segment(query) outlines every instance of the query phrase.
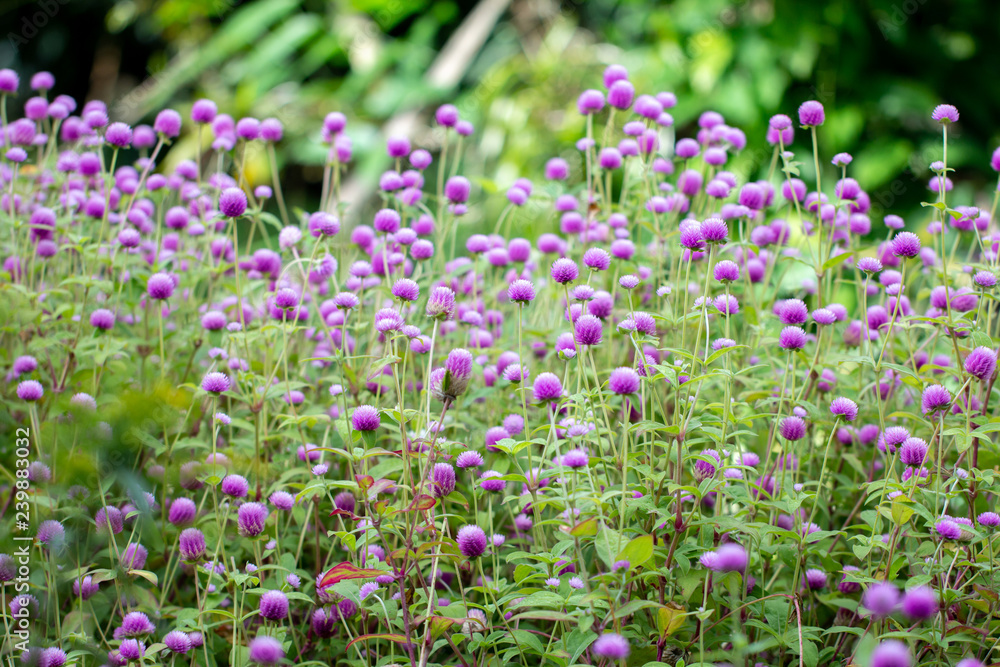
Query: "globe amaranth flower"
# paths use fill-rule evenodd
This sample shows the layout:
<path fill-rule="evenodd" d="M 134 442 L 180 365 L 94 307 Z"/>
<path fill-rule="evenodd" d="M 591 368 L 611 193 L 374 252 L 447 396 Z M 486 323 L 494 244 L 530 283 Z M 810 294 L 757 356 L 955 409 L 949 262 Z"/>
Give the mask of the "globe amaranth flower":
<path fill-rule="evenodd" d="M 283 620 L 288 616 L 289 608 L 289 600 L 285 593 L 279 590 L 269 590 L 262 595 L 259 602 L 259 610 L 262 617 L 269 620 Z"/>
<path fill-rule="evenodd" d="M 19 383 L 16 392 L 19 399 L 30 402 L 38 401 L 44 394 L 44 389 L 40 382 L 33 380 L 27 380 Z"/>
<path fill-rule="evenodd" d="M 202 385 L 202 389 L 209 393 L 220 394 L 226 391 L 230 388 L 231 384 L 230 378 L 224 373 L 214 371 L 209 373 L 203 378 Z"/>
<path fill-rule="evenodd" d="M 826 572 L 817 568 L 812 568 L 805 571 L 805 583 L 810 590 L 821 590 L 826 588 L 828 581 L 828 577 Z"/>
<path fill-rule="evenodd" d="M 123 565 L 131 569 L 143 569 L 145 565 L 148 554 L 148 550 L 142 545 L 138 543 L 130 543 L 122 553 L 121 559 Z"/>
<path fill-rule="evenodd" d="M 988 528 L 995 528 L 1000 526 L 1000 514 L 988 511 L 989 512 L 984 512 L 978 515 L 977 522 L 982 526 Z"/>
<path fill-rule="evenodd" d="M 824 123 L 825 117 L 825 111 L 823 106 L 819 101 L 811 100 L 801 104 L 798 110 L 800 125 L 807 127 L 815 127 L 820 126 Z"/>
<path fill-rule="evenodd" d="M 487 539 L 485 533 L 480 527 L 473 525 L 466 525 L 461 528 L 457 535 L 457 540 L 460 551 L 467 558 L 472 559 L 480 557 L 485 552 L 487 545 Z"/>
<path fill-rule="evenodd" d="M 244 214 L 248 205 L 247 197 L 244 191 L 237 187 L 229 187 L 222 191 L 219 197 L 219 209 L 222 214 L 229 218 L 238 218 Z"/>
<path fill-rule="evenodd" d="M 638 374 L 634 369 L 627 367 L 619 367 L 612 371 L 608 381 L 609 388 L 614 394 L 621 395 L 631 395 L 637 393 L 640 387 L 640 378 Z"/>
<path fill-rule="evenodd" d="M 713 449 L 705 449 L 700 453 L 699 457 L 694 464 L 694 477 L 699 482 L 714 476 L 718 467 L 721 463 L 721 459 L 717 451 Z"/>
<path fill-rule="evenodd" d="M 146 614 L 138 611 L 134 611 L 126 614 L 123 619 L 119 629 L 121 635 L 134 637 L 149 634 L 155 631 L 155 627 Z"/>
<path fill-rule="evenodd" d="M 576 469 L 586 467 L 589 463 L 589 456 L 585 450 L 577 448 L 569 451 L 562 457 L 561 464 L 567 467 Z"/>
<path fill-rule="evenodd" d="M 938 601 L 937 596 L 933 589 L 926 585 L 924 586 L 919 586 L 909 589 L 904 595 L 901 606 L 904 614 L 914 620 L 927 620 L 933 617 L 938 611 Z"/>
<path fill-rule="evenodd" d="M 787 440 L 792 441 L 796 441 L 801 439 L 806 435 L 807 426 L 804 420 L 796 416 L 790 416 L 781 421 L 779 428 L 780 435 Z"/>
<path fill-rule="evenodd" d="M 630 653 L 630 646 L 628 640 L 620 634 L 612 633 L 605 633 L 596 639 L 591 646 L 591 649 L 595 655 L 615 661 L 622 660 L 628 657 Z"/>
<path fill-rule="evenodd" d="M 796 326 L 787 326 L 779 333 L 779 346 L 784 349 L 793 350 L 802 349 L 806 343 L 806 334 L 804 330 Z"/>
<path fill-rule="evenodd" d="M 280 664 L 285 657 L 285 653 L 281 643 L 277 638 L 261 635 L 255 638 L 250 642 L 249 649 L 249 658 L 251 662 L 262 665 L 269 666 Z"/>
<path fill-rule="evenodd" d="M 461 469 L 473 468 L 481 466 L 485 463 L 484 462 L 482 455 L 475 451 L 465 451 L 458 455 L 456 462 L 457 467 Z"/>
<path fill-rule="evenodd" d="M 943 519 L 935 522 L 934 529 L 941 538 L 948 540 L 958 540 L 962 535 L 962 530 L 958 523 L 950 519 Z"/>
<path fill-rule="evenodd" d="M 924 440 L 914 437 L 905 439 L 900 448 L 900 460 L 904 465 L 918 467 L 924 464 L 928 450 L 928 445 Z"/>
<path fill-rule="evenodd" d="M 858 270 L 870 276 L 880 272 L 883 270 L 883 265 L 877 258 L 871 257 L 864 257 L 858 260 L 857 265 Z"/>
<path fill-rule="evenodd" d="M 53 551 L 57 551 L 65 545 L 66 539 L 65 530 L 63 526 L 59 521 L 53 520 L 46 520 L 40 524 L 36 534 L 37 541 L 44 547 Z"/>
<path fill-rule="evenodd" d="M 943 385 L 930 385 L 923 391 L 921 401 L 922 412 L 926 415 L 933 414 L 947 409 L 951 402 L 952 397 L 949 391 Z"/>
<path fill-rule="evenodd" d="M 715 280 L 722 283 L 729 283 L 737 281 L 740 276 L 739 266 L 734 262 L 730 260 L 723 260 L 717 262 L 713 270 L 713 275 Z"/>
<path fill-rule="evenodd" d="M 171 502 L 168 515 L 168 521 L 172 524 L 178 526 L 190 523 L 194 520 L 197 512 L 197 507 L 193 500 L 183 497 L 178 497 Z"/>
<path fill-rule="evenodd" d="M 700 233 L 702 238 L 706 243 L 713 244 L 721 244 L 726 242 L 728 238 L 728 226 L 724 219 L 711 217 L 701 222 L 700 227 Z"/>
<path fill-rule="evenodd" d="M 533 386 L 533 392 L 535 401 L 541 403 L 559 400 L 563 392 L 563 388 L 559 379 L 555 374 L 549 372 L 545 372 L 538 375 L 535 380 Z"/>
<path fill-rule="evenodd" d="M 512 282 L 509 286 L 507 292 L 509 300 L 520 305 L 527 304 L 535 299 L 535 292 L 533 284 L 529 280 L 519 279 Z"/>
<path fill-rule="evenodd" d="M 206 540 L 202 531 L 196 528 L 186 528 L 180 533 L 179 540 L 179 551 L 183 559 L 191 562 L 200 560 L 204 557 L 206 550 Z"/>
<path fill-rule="evenodd" d="M 935 107 L 931 115 L 932 119 L 943 125 L 958 122 L 959 118 L 959 112 L 955 106 L 948 104 L 940 104 Z"/>
<path fill-rule="evenodd" d="M 603 334 L 603 322 L 597 317 L 591 314 L 587 314 L 579 317 L 574 324 L 575 336 L 576 342 L 584 346 L 594 346 L 601 343 Z"/>
<path fill-rule="evenodd" d="M 449 463 L 436 463 L 432 472 L 432 490 L 434 497 L 441 498 L 447 496 L 455 489 L 456 479 L 454 468 Z"/>
<path fill-rule="evenodd" d="M 729 294 L 725 294 L 717 296 L 713 303 L 714 306 L 719 313 L 725 316 L 731 316 L 739 313 L 739 302 L 736 296 Z"/>
<path fill-rule="evenodd" d="M 373 431 L 379 428 L 380 424 L 380 416 L 378 410 L 374 407 L 370 405 L 362 405 L 355 409 L 352 415 L 352 425 L 355 430 L 362 431 Z"/>
<path fill-rule="evenodd" d="M 236 498 L 244 498 L 248 495 L 249 484 L 245 477 L 237 474 L 230 474 L 223 478 L 220 487 L 221 491 L 226 495 Z"/>
<path fill-rule="evenodd" d="M 891 243 L 891 248 L 892 254 L 898 257 L 910 258 L 915 257 L 920 254 L 921 243 L 919 238 L 915 233 L 903 231 L 896 234 Z"/>
<path fill-rule="evenodd" d="M 870 663 L 872 667 L 911 667 L 912 663 L 912 658 L 911 653 L 908 647 L 904 642 L 893 639 L 888 639 L 883 641 L 872 651 Z"/>
<path fill-rule="evenodd" d="M 889 582 L 876 582 L 870 586 L 864 593 L 861 602 L 862 606 L 870 612 L 873 617 L 878 618 L 882 618 L 893 613 L 899 601 L 899 590 L 895 585 Z"/>
<path fill-rule="evenodd" d="M 551 276 L 556 283 L 563 284 L 567 284 L 577 279 L 579 272 L 577 264 L 572 260 L 568 258 L 559 258 L 552 264 L 551 271 Z"/>
<path fill-rule="evenodd" d="M 977 347 L 965 358 L 964 368 L 967 373 L 981 381 L 985 382 L 992 376 L 996 368 L 997 360 L 997 355 L 995 351 L 986 347 Z"/>
<path fill-rule="evenodd" d="M 492 492 L 502 491 L 506 486 L 506 481 L 500 478 L 504 475 L 496 471 L 491 470 L 483 472 L 480 476 L 480 487 L 486 491 L 494 491 Z"/>
<path fill-rule="evenodd" d="M 182 631 L 175 630 L 168 633 L 163 637 L 163 642 L 171 653 L 183 655 L 192 649 L 192 643 L 188 634 Z"/>
<path fill-rule="evenodd" d="M 858 406 L 854 401 L 845 397 L 838 397 L 832 401 L 830 407 L 831 413 L 847 421 L 854 421 L 858 415 Z"/>
<path fill-rule="evenodd" d="M 456 306 L 455 301 L 455 294 L 450 288 L 443 286 L 438 286 L 433 289 L 429 297 L 426 309 L 427 316 L 433 319 L 444 320 L 451 319 L 454 315 Z"/>
<path fill-rule="evenodd" d="M 264 530 L 269 511 L 265 505 L 255 502 L 249 502 L 241 505 L 238 510 L 238 527 L 240 535 L 247 537 L 255 537 L 261 534 Z"/>
<path fill-rule="evenodd" d="M 748 556 L 744 547 L 736 543 L 727 543 L 720 546 L 716 551 L 716 566 L 720 572 L 744 572 L 748 564 Z"/>

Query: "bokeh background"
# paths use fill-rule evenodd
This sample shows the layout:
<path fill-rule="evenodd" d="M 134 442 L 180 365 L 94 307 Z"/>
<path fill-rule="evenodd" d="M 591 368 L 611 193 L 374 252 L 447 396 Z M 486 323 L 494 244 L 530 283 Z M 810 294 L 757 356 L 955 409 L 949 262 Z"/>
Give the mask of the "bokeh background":
<path fill-rule="evenodd" d="M 729 168 L 766 170 L 760 158 L 767 119 L 776 112 L 792 114 L 803 100 L 819 99 L 829 111 L 819 139 L 824 156 L 847 150 L 856 157 L 850 170 L 872 197 L 876 235 L 884 212 L 918 216 L 930 174 L 926 165 L 940 157 L 940 132 L 928 119 L 931 108 L 942 101 L 957 105 L 963 117 L 953 131 L 948 165 L 957 168 L 955 203 L 990 206 L 996 178 L 988 159 L 1000 136 L 993 112 L 1000 107 L 1000 87 L 991 84 L 1000 56 L 1000 9 L 993 0 L 737 0 L 620 1 L 482 0 L 478 3 L 443 0 L 24 0 L 0 3 L 0 67 L 14 67 L 26 77 L 41 68 L 57 76 L 57 92 L 109 101 L 112 119 L 148 123 L 158 109 L 171 105 L 186 114 L 195 98 L 208 95 L 233 116 L 279 117 L 287 128 L 280 155 L 286 194 L 292 204 L 308 211 L 318 200 L 324 150 L 318 139 L 322 116 L 335 109 L 347 113 L 357 158 L 349 190 L 360 201 L 370 201 L 379 173 L 390 166 L 382 148 L 387 129 L 409 133 L 415 144 L 433 148 L 442 140 L 428 122 L 437 104 L 454 102 L 477 129 L 462 168 L 486 192 L 502 191 L 518 176 L 538 177 L 545 160 L 559 153 L 572 158 L 574 142 L 584 130 L 574 102 L 582 88 L 599 87 L 602 68 L 611 63 L 625 64 L 639 92 L 674 91 L 680 100 L 673 112 L 678 137 L 694 134 L 698 113 L 712 108 L 748 134 L 748 151 Z M 195 153 L 190 133 L 172 146 L 166 160 L 176 162 Z M 807 180 L 812 172 L 806 133 L 797 133 L 796 144 Z M 249 166 L 252 181 L 270 181 L 264 152 Z M 481 206 L 469 220 L 489 223 L 505 202 Z"/>

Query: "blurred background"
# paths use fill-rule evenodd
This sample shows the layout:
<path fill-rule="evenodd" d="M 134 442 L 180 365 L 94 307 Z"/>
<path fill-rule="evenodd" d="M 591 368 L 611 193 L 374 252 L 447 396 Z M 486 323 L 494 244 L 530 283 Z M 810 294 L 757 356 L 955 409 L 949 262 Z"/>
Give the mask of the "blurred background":
<path fill-rule="evenodd" d="M 416 145 L 434 149 L 441 139 L 432 128 L 433 109 L 450 101 L 477 127 L 462 168 L 486 192 L 502 191 L 518 176 L 538 178 L 545 160 L 557 154 L 574 158 L 573 142 L 583 134 L 583 120 L 575 111 L 576 96 L 587 87 L 600 87 L 603 67 L 614 62 L 626 65 L 639 93 L 675 92 L 680 102 L 673 110 L 677 137 L 694 135 L 699 113 L 712 108 L 746 132 L 749 144 L 742 159 L 754 178 L 767 168 L 765 128 L 772 113 L 794 114 L 800 102 L 816 98 L 827 106 L 827 121 L 819 133 L 825 164 L 839 150 L 854 154 L 850 172 L 871 195 L 876 235 L 884 212 L 919 215 L 921 199 L 927 199 L 928 163 L 940 157 L 940 131 L 928 116 L 938 102 L 955 104 L 963 116 L 953 132 L 948 164 L 957 168 L 954 203 L 989 207 L 996 181 L 988 160 L 1000 136 L 992 113 L 1000 107 L 1000 87 L 988 84 L 1000 58 L 1000 13 L 992 0 L 679 0 L 670 2 L 593 0 L 560 3 L 549 0 L 252 0 L 26 0 L 0 3 L 0 66 L 18 69 L 23 80 L 43 68 L 56 74 L 56 92 L 108 101 L 112 120 L 150 123 L 157 110 L 170 105 L 186 116 L 192 101 L 206 95 L 232 116 L 278 117 L 286 125 L 280 155 L 287 199 L 306 211 L 318 203 L 325 150 L 318 140 L 323 116 L 334 109 L 347 114 L 356 157 L 349 192 L 366 201 L 389 163 L 384 150 L 385 127 L 410 135 Z M 812 180 L 808 134 L 799 131 L 795 144 L 806 180 Z M 189 133 L 171 147 L 167 163 L 194 155 L 194 138 Z M 262 150 L 249 168 L 252 181 L 269 183 L 267 157 Z M 473 218 L 493 220 L 504 203 L 499 195 L 495 210 L 489 204 Z"/>

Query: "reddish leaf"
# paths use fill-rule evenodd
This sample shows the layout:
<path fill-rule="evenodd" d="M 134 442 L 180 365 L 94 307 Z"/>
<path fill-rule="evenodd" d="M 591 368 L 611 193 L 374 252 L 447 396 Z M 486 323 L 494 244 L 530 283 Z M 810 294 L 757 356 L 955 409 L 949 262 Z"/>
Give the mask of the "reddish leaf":
<path fill-rule="evenodd" d="M 352 512 L 345 510 L 339 509 L 335 509 L 330 512 L 329 516 L 336 516 L 338 515 L 347 517 L 354 521 L 360 520 L 360 517 L 357 516 Z"/>
<path fill-rule="evenodd" d="M 386 491 L 394 487 L 395 484 L 392 480 L 383 478 L 376 481 L 372 484 L 366 490 L 369 499 L 374 499 L 377 495 Z"/>
<path fill-rule="evenodd" d="M 387 572 L 376 569 L 365 569 L 359 568 L 350 563 L 345 562 L 337 565 L 326 572 L 320 582 L 320 587 L 325 587 L 333 585 L 342 581 L 353 579 L 363 579 L 381 576 Z"/>
<path fill-rule="evenodd" d="M 369 634 L 357 637 L 348 644 L 347 647 L 348 648 L 357 643 L 364 640 L 373 640 L 383 639 L 404 645 L 409 644 L 409 639 L 403 635 L 383 633 L 384 634 Z"/>
<path fill-rule="evenodd" d="M 374 478 L 369 475 L 355 475 L 356 481 L 363 492 L 370 488 L 374 482 Z"/>
<path fill-rule="evenodd" d="M 409 506 L 406 511 L 425 511 L 431 509 L 436 503 L 436 499 L 432 496 L 423 494 L 416 497 Z"/>

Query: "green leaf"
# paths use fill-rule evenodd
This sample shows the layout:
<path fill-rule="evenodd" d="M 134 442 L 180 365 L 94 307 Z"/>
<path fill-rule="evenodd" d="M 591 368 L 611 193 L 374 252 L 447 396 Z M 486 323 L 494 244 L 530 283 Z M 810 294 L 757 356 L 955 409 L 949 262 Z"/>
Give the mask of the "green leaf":
<path fill-rule="evenodd" d="M 617 556 L 615 561 L 628 560 L 632 567 L 638 567 L 644 564 L 652 558 L 654 545 L 652 535 L 645 535 L 632 539 Z"/>
<path fill-rule="evenodd" d="M 823 263 L 821 270 L 825 272 L 840 265 L 852 257 L 854 253 L 848 252 L 844 252 L 840 254 L 830 258 Z"/>

